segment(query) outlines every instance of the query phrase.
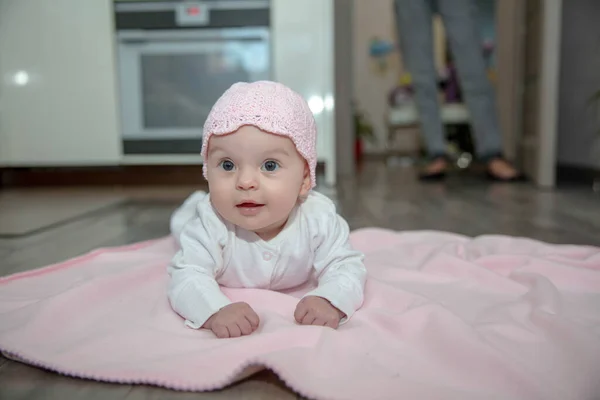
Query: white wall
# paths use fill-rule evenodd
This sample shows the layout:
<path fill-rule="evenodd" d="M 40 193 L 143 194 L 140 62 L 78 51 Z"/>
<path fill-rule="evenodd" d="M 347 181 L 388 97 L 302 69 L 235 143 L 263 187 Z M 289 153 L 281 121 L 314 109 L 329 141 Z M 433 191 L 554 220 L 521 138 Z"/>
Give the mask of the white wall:
<path fill-rule="evenodd" d="M 367 147 L 367 151 L 382 151 L 386 136 L 385 113 L 387 106 L 387 96 L 389 92 L 398 81 L 401 73 L 401 68 L 399 56 L 388 57 L 388 66 L 386 71 L 382 73 L 376 72 L 374 60 L 369 56 L 370 41 L 376 36 L 382 39 L 396 41 L 395 20 L 393 13 L 393 0 L 376 0 L 372 1 L 354 0 L 354 48 L 353 55 L 354 71 L 354 99 L 358 107 L 364 112 L 371 121 L 378 139 L 377 147 Z"/>

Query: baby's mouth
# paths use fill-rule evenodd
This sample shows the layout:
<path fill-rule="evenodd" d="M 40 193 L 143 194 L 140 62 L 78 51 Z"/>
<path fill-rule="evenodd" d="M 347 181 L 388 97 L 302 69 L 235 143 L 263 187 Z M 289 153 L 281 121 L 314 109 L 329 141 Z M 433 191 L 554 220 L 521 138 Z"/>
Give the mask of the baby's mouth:
<path fill-rule="evenodd" d="M 257 203 L 253 202 L 244 202 L 236 204 L 236 207 L 241 208 L 256 208 L 264 206 L 264 204 Z"/>

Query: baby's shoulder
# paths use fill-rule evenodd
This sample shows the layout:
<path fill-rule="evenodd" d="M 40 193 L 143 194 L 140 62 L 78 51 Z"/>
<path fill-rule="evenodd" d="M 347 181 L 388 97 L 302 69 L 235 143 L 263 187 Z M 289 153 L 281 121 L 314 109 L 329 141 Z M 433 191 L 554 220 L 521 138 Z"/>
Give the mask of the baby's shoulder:
<path fill-rule="evenodd" d="M 189 245 L 193 246 L 198 243 L 203 243 L 208 246 L 217 243 L 222 246 L 226 244 L 228 237 L 228 230 L 225 224 L 211 204 L 209 194 L 202 192 L 196 192 L 187 198 L 181 207 L 177 209 L 171 219 L 171 230 L 173 235 L 178 238 L 182 247 Z"/>
<path fill-rule="evenodd" d="M 306 221 L 308 227 L 311 231 L 315 230 L 320 231 L 327 230 L 326 228 L 336 223 L 338 218 L 340 218 L 337 212 L 336 206 L 332 200 L 323 194 L 317 192 L 311 191 L 307 198 L 301 204 L 299 208 L 300 212 L 304 221 Z"/>
<path fill-rule="evenodd" d="M 301 203 L 300 208 L 301 212 L 307 216 L 318 217 L 324 215 L 332 214 L 336 215 L 336 207 L 334 203 L 330 198 L 319 192 L 311 191 L 305 200 Z"/>
<path fill-rule="evenodd" d="M 227 231 L 227 223 L 218 213 L 214 207 L 211 201 L 210 194 L 206 192 L 203 196 L 199 196 L 195 204 L 195 213 L 197 218 L 202 221 L 203 225 L 204 225 L 218 231 Z"/>

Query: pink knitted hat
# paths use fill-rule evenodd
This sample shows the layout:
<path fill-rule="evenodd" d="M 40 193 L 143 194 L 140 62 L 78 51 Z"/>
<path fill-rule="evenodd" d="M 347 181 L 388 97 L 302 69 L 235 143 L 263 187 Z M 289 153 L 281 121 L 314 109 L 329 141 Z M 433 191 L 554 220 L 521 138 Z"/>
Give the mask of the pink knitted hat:
<path fill-rule="evenodd" d="M 217 101 L 211 110 L 204 125 L 201 155 L 206 159 L 209 140 L 212 135 L 224 135 L 234 132 L 244 125 L 251 125 L 270 133 L 289 137 L 295 145 L 298 152 L 307 162 L 310 170 L 311 188 L 316 185 L 316 179 L 315 172 L 317 160 L 316 149 L 316 123 L 313 115 L 307 103 L 302 96 L 282 84 L 268 81 L 260 81 L 251 83 L 242 82 L 233 84 Z M 206 163 L 204 163 L 203 170 L 206 179 Z"/>

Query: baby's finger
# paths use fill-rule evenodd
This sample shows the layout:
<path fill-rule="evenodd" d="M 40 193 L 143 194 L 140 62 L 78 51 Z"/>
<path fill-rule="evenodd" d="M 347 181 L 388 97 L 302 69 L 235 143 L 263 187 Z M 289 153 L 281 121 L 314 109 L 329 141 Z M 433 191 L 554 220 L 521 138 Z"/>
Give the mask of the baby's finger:
<path fill-rule="evenodd" d="M 260 320 L 258 316 L 254 310 L 251 310 L 251 311 L 245 314 L 246 319 L 248 320 L 252 328 L 252 330 L 254 330 L 259 326 L 260 322 Z"/>
<path fill-rule="evenodd" d="M 229 337 L 237 337 L 241 336 L 241 331 L 236 322 L 234 322 L 227 325 L 227 328 L 229 332 Z"/>
<path fill-rule="evenodd" d="M 324 326 L 326 326 L 330 327 L 334 329 L 337 329 L 339 325 L 339 320 L 338 320 L 335 318 L 330 318 L 326 320 Z"/>
<path fill-rule="evenodd" d="M 229 332 L 225 326 L 220 325 L 218 326 L 213 326 L 212 329 L 213 333 L 219 338 L 228 338 L 229 336 Z"/>
<path fill-rule="evenodd" d="M 316 318 L 312 323 L 311 325 L 320 326 L 326 326 L 327 320 L 323 318 Z"/>
<path fill-rule="evenodd" d="M 253 329 L 251 325 L 249 320 L 246 318 L 241 318 L 238 322 L 237 324 L 240 330 L 242 335 L 248 335 L 252 333 Z"/>
<path fill-rule="evenodd" d="M 300 302 L 297 306 L 294 315 L 296 321 L 300 323 L 302 323 L 303 319 L 307 314 L 309 310 L 308 309 L 304 304 L 305 303 Z"/>
<path fill-rule="evenodd" d="M 312 311 L 309 311 L 302 319 L 301 324 L 306 325 L 311 325 L 317 319 Z"/>

